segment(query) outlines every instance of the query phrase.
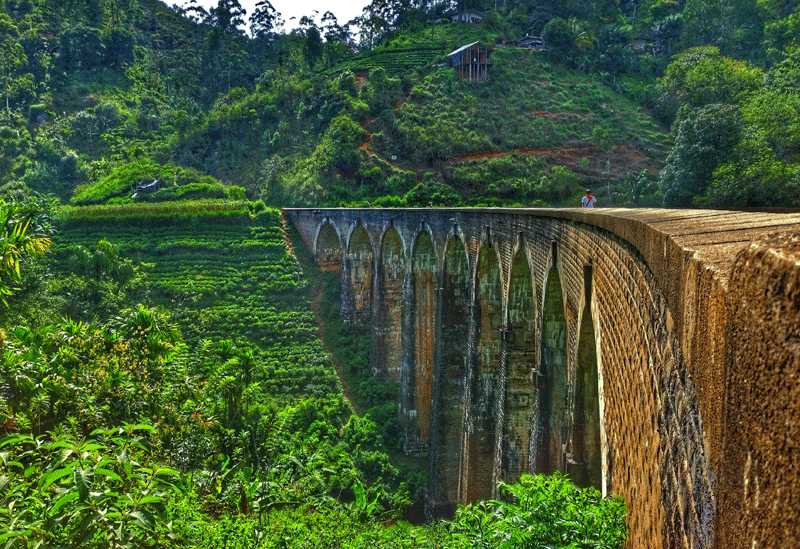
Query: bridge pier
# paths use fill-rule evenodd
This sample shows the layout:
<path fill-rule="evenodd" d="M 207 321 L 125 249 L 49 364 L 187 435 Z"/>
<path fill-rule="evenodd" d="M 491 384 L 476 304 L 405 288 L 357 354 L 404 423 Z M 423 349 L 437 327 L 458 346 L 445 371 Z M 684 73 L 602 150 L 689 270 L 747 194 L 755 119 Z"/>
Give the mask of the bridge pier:
<path fill-rule="evenodd" d="M 435 466 L 428 484 L 435 501 L 458 502 L 461 491 L 460 471 L 465 413 L 464 409 L 469 341 L 470 301 L 471 288 L 466 250 L 463 243 L 456 235 L 448 240 L 445 252 L 438 298 L 440 310 L 438 336 L 436 343 L 438 361 L 433 365 L 437 370 L 436 411 L 433 415 L 434 432 L 432 461 Z"/>

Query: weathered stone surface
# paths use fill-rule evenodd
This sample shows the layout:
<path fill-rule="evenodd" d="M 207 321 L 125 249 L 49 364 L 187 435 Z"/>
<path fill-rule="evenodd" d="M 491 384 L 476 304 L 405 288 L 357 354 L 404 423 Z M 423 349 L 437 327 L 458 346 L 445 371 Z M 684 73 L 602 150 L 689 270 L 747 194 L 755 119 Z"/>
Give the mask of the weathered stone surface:
<path fill-rule="evenodd" d="M 719 505 L 717 522 L 720 526 L 718 541 L 720 547 L 745 548 L 797 547 L 800 536 L 800 461 L 798 455 L 800 440 L 800 233 L 796 231 L 790 234 L 769 235 L 755 241 L 739 253 L 730 281 L 728 296 L 731 313 L 730 350 L 732 357 L 725 401 L 725 426 L 721 464 Z"/>
<path fill-rule="evenodd" d="M 800 214 L 762 214 L 681 210 L 503 210 L 499 209 L 339 210 L 286 210 L 324 269 L 343 268 L 343 313 L 372 324 L 376 334 L 375 370 L 401 381 L 401 411 L 409 452 L 428 453 L 431 466 L 429 504 L 435 510 L 493 495 L 498 480 L 513 480 L 523 472 L 566 470 L 578 481 L 623 494 L 629 507 L 629 547 L 791 547 L 800 545 L 800 448 Z M 751 240 L 777 228 L 790 234 Z"/>

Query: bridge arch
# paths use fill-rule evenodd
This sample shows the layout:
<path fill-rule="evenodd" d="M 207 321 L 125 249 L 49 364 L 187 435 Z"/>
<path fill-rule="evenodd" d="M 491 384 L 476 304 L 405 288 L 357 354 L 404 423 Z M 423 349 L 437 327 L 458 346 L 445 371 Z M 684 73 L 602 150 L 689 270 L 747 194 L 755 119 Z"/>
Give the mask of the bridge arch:
<path fill-rule="evenodd" d="M 564 457 L 562 449 L 567 440 L 566 426 L 567 388 L 567 324 L 565 310 L 565 301 L 561 275 L 557 266 L 557 253 L 554 245 L 545 280 L 542 304 L 542 315 L 540 365 L 539 370 L 542 379 L 538 384 L 538 402 L 536 418 L 536 441 L 535 468 L 537 472 L 551 473 L 564 470 Z"/>
<path fill-rule="evenodd" d="M 520 238 L 512 256 L 507 303 L 507 321 L 504 333 L 506 349 L 505 408 L 502 449 L 501 476 L 505 482 L 516 482 L 523 473 L 532 471 L 533 449 L 536 431 L 536 384 L 538 368 L 537 351 L 537 317 L 534 278 L 524 243 L 524 239 Z"/>
<path fill-rule="evenodd" d="M 381 239 L 379 259 L 377 265 L 375 286 L 377 291 L 373 299 L 374 332 L 373 343 L 373 371 L 380 375 L 385 375 L 400 383 L 402 358 L 402 329 L 404 309 L 404 279 L 406 272 L 406 259 L 402 238 L 394 226 L 389 226 L 384 232 Z"/>
<path fill-rule="evenodd" d="M 475 328 L 472 360 L 468 363 L 472 369 L 468 374 L 468 404 L 465 443 L 464 471 L 462 475 L 463 497 L 465 501 L 494 498 L 497 479 L 495 463 L 500 459 L 496 455 L 499 447 L 498 428 L 504 409 L 501 397 L 503 393 L 500 386 L 502 353 L 501 331 L 503 327 L 503 304 L 500 254 L 490 241 L 484 241 L 478 251 L 473 277 L 474 297 L 472 308 Z"/>
<path fill-rule="evenodd" d="M 438 286 L 437 256 L 431 233 L 423 229 L 414 240 L 411 261 L 411 287 L 410 312 L 412 329 L 407 343 L 410 347 L 407 386 L 409 415 L 407 432 L 406 451 L 413 454 L 423 454 L 429 444 L 433 387 L 435 348 L 436 290 Z"/>
<path fill-rule="evenodd" d="M 464 416 L 464 402 L 466 369 L 469 340 L 469 311 L 471 286 L 468 256 L 465 244 L 454 230 L 445 247 L 441 277 L 441 285 L 436 289 L 440 292 L 439 333 L 437 348 L 437 371 L 436 380 L 437 390 L 434 397 L 436 403 L 434 436 L 435 450 L 434 454 L 435 482 L 434 490 L 437 499 L 452 502 L 458 501 L 460 489 L 460 469 Z"/>
<path fill-rule="evenodd" d="M 584 304 L 580 315 L 576 355 L 572 434 L 567 462 L 571 476 L 578 485 L 585 486 L 593 486 L 599 490 L 603 490 L 603 479 L 601 445 L 602 420 L 600 402 L 600 392 L 599 347 L 596 335 L 596 322 L 594 318 L 592 303 L 592 266 L 584 266 Z"/>
<path fill-rule="evenodd" d="M 341 273 L 344 259 L 344 247 L 337 227 L 327 220 L 320 225 L 315 239 L 314 252 L 316 261 L 322 270 Z"/>
<path fill-rule="evenodd" d="M 360 224 L 354 227 L 350 235 L 345 272 L 348 278 L 347 284 L 343 283 L 349 291 L 346 301 L 348 303 L 347 316 L 357 321 L 365 322 L 371 319 L 372 311 L 374 256 L 371 239 L 364 226 Z"/>
<path fill-rule="evenodd" d="M 344 247 L 345 240 L 340 233 L 339 227 L 332 222 L 331 220 L 326 218 L 318 226 L 314 235 L 313 248 L 314 254 L 319 251 L 320 246 L 330 242 L 334 239 L 338 241 L 340 246 Z"/>

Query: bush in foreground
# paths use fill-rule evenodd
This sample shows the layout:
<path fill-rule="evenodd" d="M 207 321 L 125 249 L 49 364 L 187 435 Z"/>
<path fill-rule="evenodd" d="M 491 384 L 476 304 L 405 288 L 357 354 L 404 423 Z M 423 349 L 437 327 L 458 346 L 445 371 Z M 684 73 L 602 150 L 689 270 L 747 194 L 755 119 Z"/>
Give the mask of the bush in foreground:
<path fill-rule="evenodd" d="M 466 546 L 474 548 L 565 548 L 590 547 L 594 549 L 617 549 L 622 547 L 627 535 L 626 507 L 620 496 L 604 498 L 597 489 L 578 487 L 560 472 L 552 476 L 540 475 L 523 475 L 518 484 L 501 484 L 500 490 L 508 501 L 486 501 L 458 508 L 454 522 L 456 538 L 466 542 Z"/>

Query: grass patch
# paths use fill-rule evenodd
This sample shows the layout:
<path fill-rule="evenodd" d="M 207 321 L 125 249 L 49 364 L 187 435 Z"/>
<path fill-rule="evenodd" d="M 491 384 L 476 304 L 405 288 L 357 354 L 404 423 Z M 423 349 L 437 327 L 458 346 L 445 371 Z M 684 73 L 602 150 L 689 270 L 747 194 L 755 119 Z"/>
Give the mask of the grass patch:
<path fill-rule="evenodd" d="M 184 201 L 149 203 L 132 203 L 60 207 L 57 213 L 57 219 L 66 222 L 81 220 L 107 220 L 111 221 L 124 218 L 139 218 L 144 220 L 152 218 L 238 216 L 247 216 L 258 207 L 255 203 L 244 201 L 216 200 L 182 200 Z"/>
<path fill-rule="evenodd" d="M 108 175 L 95 182 L 77 186 L 71 200 L 72 204 L 93 204 L 116 198 L 137 198 L 141 200 L 170 200 L 185 198 L 227 198 L 231 195 L 242 199 L 245 191 L 239 187 L 229 188 L 213 177 L 201 173 L 195 169 L 172 165 L 161 165 L 148 158 L 142 158 L 113 168 Z M 150 191 L 137 191 L 136 187 L 137 183 L 148 184 L 158 182 L 158 190 Z"/>

